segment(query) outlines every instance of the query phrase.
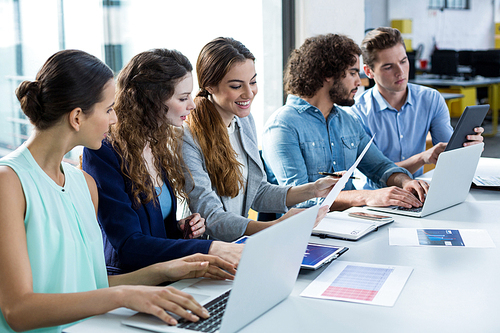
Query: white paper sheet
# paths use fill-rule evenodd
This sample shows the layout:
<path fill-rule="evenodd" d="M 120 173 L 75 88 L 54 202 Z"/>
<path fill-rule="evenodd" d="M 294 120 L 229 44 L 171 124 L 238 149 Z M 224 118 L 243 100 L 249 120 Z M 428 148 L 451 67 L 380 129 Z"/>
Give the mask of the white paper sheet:
<path fill-rule="evenodd" d="M 495 187 L 499 187 L 500 185 L 500 177 L 496 176 L 475 176 L 473 179 L 473 183 L 477 186 L 482 186 L 489 187 L 487 186 Z"/>
<path fill-rule="evenodd" d="M 393 306 L 412 272 L 413 268 L 405 266 L 381 265 L 343 261 L 337 260 L 331 264 L 312 282 L 308 286 L 299 296 L 324 299 L 354 302 L 374 305 L 389 306 Z"/>
<path fill-rule="evenodd" d="M 355 162 L 343 176 L 339 180 L 335 185 L 321 204 L 321 206 L 331 206 L 340 192 L 344 188 L 350 177 L 362 159 L 368 149 L 372 143 L 375 136 L 375 133 Z"/>
<path fill-rule="evenodd" d="M 389 228 L 389 244 L 396 246 L 416 246 L 449 247 L 464 247 L 487 248 L 495 248 L 496 246 L 486 230 L 482 229 L 469 229 L 423 228 Z"/>

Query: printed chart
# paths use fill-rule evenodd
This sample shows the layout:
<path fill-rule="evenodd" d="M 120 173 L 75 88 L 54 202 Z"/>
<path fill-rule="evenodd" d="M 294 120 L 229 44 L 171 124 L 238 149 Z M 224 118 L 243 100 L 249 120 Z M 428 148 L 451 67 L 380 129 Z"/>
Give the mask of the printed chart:
<path fill-rule="evenodd" d="M 300 295 L 306 297 L 318 298 L 387 306 L 393 306 L 407 281 L 413 270 L 411 267 L 401 266 L 393 266 L 379 265 L 341 261 L 335 261 L 321 274 L 312 282 L 308 286 Z"/>
<path fill-rule="evenodd" d="M 460 234 L 459 230 L 447 229 L 417 229 L 418 240 L 420 245 L 425 245 L 448 246 L 464 246 L 464 243 Z"/>
<path fill-rule="evenodd" d="M 325 291 L 321 296 L 340 298 L 351 300 L 357 300 L 372 301 L 386 281 L 389 276 L 393 271 L 393 269 L 389 268 L 366 267 L 362 266 L 348 265 L 342 272 Z"/>
<path fill-rule="evenodd" d="M 427 228 L 423 229 L 417 228 L 389 228 L 389 244 L 395 246 L 404 246 L 447 247 L 463 247 L 490 248 L 496 247 L 492 239 L 486 230 L 478 229 L 455 229 L 433 228 Z"/>
<path fill-rule="evenodd" d="M 494 176 L 482 176 L 484 177 L 479 176 L 475 176 L 473 179 L 473 183 L 478 186 L 487 186 L 496 187 L 500 186 L 500 177 Z"/>

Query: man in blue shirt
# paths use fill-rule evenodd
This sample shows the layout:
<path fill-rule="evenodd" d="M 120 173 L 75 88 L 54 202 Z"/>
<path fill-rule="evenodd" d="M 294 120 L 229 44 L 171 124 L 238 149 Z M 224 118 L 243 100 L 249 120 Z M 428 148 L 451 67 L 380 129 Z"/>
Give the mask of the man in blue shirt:
<path fill-rule="evenodd" d="M 361 45 L 365 72 L 368 77 L 374 79 L 376 85 L 362 94 L 350 110 L 358 116 L 366 131 L 370 135 L 377 133 L 373 141 L 383 154 L 400 166 L 406 168 L 416 177 L 422 175 L 424 164 L 435 164 L 439 155 L 445 148 L 451 136 L 453 129 L 450 124 L 449 111 L 443 98 L 437 90 L 419 85 L 408 83 L 409 64 L 403 38 L 397 29 L 381 27 L 368 32 Z M 475 129 L 476 135 L 469 135 L 468 140 L 473 140 L 465 145 L 475 144 L 483 141 L 481 134 L 485 129 L 481 127 Z M 426 137 L 429 130 L 432 137 L 433 147 L 426 151 Z"/>
<path fill-rule="evenodd" d="M 269 180 L 275 178 L 280 185 L 299 185 L 314 181 L 321 177 L 320 172 L 332 172 L 346 170 L 352 166 L 367 144 L 370 138 L 355 116 L 349 114 L 333 104 L 350 106 L 354 104 L 354 96 L 361 83 L 359 76 L 359 57 L 361 50 L 351 39 L 341 35 L 327 34 L 307 39 L 299 49 L 294 50 L 288 62 L 284 80 L 288 96 L 286 104 L 275 112 L 266 123 L 263 144 L 263 155 L 267 168 Z M 370 205 L 375 206 L 397 205 L 407 207 L 420 207 L 428 188 L 428 184 L 422 181 L 413 180 L 407 170 L 397 166 L 380 152 L 376 146 L 372 144 L 357 168 L 379 186 L 390 186 L 377 190 L 355 190 L 350 180 L 332 206 L 331 210 L 341 210 L 354 206 Z M 313 199 L 300 205 L 305 207 L 315 204 Z"/>

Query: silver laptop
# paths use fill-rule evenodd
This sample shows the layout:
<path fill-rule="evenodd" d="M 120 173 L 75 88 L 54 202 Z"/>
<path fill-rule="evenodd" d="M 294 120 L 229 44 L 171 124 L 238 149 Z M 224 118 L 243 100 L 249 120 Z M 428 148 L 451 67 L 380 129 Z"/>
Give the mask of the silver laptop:
<path fill-rule="evenodd" d="M 173 286 L 186 286 L 182 290 L 192 295 L 203 305 L 208 309 L 212 317 L 217 316 L 209 308 L 211 302 L 224 297 L 228 292 L 229 295 L 219 328 L 205 328 L 202 332 L 233 332 L 237 331 L 288 297 L 294 286 L 320 205 L 316 205 L 256 234 L 248 239 L 240 260 L 234 281 L 221 281 L 206 279 L 195 279 L 180 281 Z M 189 332 L 202 331 L 180 327 L 185 326 L 189 327 L 195 325 L 189 322 L 183 323 L 179 322 L 178 326 L 169 326 L 155 317 L 147 314 L 139 313 L 123 321 L 123 324 L 156 332 Z"/>
<path fill-rule="evenodd" d="M 423 217 L 463 202 L 467 197 L 484 145 L 484 143 L 479 144 L 443 152 L 439 155 L 428 192 L 422 207 L 409 209 L 402 207 L 395 206 L 383 207 L 365 207 L 372 210 L 398 214 L 415 217 Z"/>

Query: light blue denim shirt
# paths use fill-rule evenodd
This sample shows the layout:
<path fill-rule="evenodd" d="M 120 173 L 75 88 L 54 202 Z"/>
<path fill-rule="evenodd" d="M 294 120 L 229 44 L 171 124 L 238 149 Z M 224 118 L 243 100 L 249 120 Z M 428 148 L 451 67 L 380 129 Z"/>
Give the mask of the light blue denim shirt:
<path fill-rule="evenodd" d="M 356 117 L 339 108 L 334 106 L 326 121 L 320 110 L 297 96 L 289 95 L 285 105 L 276 111 L 268 120 L 265 126 L 262 148 L 269 180 L 275 179 L 281 185 L 299 185 L 313 182 L 322 177 L 318 172 L 328 172 L 348 170 L 352 166 L 367 144 L 370 138 L 359 122 Z M 382 154 L 375 145 L 372 145 L 357 168 L 370 179 L 381 187 L 386 186 L 386 181 L 393 173 L 400 172 L 410 175 L 408 171 L 397 166 Z M 312 199 L 296 206 L 301 207 L 307 207 L 316 203 L 321 199 Z M 350 190 L 354 189 L 352 181 L 348 181 L 344 190 Z"/>
<path fill-rule="evenodd" d="M 433 144 L 449 141 L 453 131 L 450 121 L 449 112 L 444 99 L 438 91 L 434 89 L 409 83 L 407 99 L 400 111 L 390 106 L 388 102 L 383 98 L 376 86 L 366 91 L 357 99 L 356 103 L 350 110 L 359 117 L 361 123 L 369 135 L 377 134 L 374 139 L 375 145 L 392 161 L 399 162 L 426 150 L 426 133 L 431 132 Z M 413 175 L 417 177 L 423 174 L 423 166 Z"/>

